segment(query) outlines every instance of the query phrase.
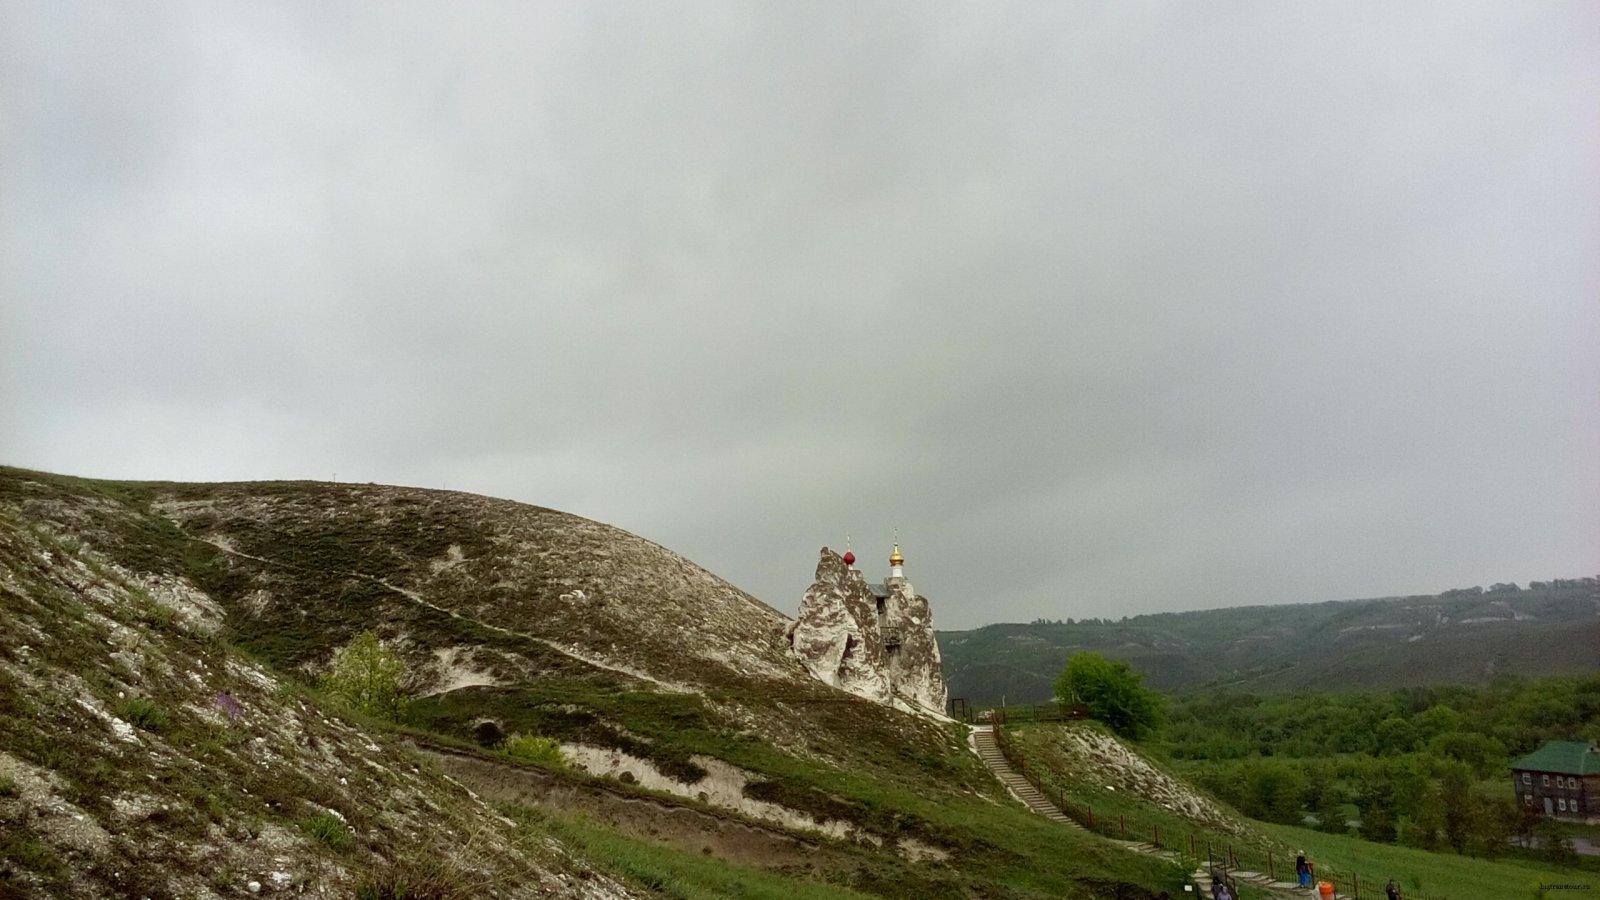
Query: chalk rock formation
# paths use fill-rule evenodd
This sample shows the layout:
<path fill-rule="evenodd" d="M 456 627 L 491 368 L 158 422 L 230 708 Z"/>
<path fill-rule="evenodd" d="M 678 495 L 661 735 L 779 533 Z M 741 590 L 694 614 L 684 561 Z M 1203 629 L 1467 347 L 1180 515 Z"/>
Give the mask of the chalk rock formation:
<path fill-rule="evenodd" d="M 899 628 L 901 641 L 899 648 L 889 653 L 890 683 L 895 694 L 913 705 L 941 712 L 946 710 L 948 703 L 948 690 L 942 674 L 942 662 L 934 631 L 928 599 L 915 594 L 908 581 L 891 582 L 887 609 L 890 626 Z"/>
<path fill-rule="evenodd" d="M 942 713 L 946 708 L 947 693 L 927 599 L 916 595 L 908 582 L 897 578 L 875 591 L 858 570 L 851 569 L 840 556 L 823 547 L 813 584 L 805 593 L 797 619 L 786 630 L 791 649 L 816 677 L 831 685 L 879 703 L 889 703 L 891 697 L 914 706 Z"/>
<path fill-rule="evenodd" d="M 876 610 L 876 600 L 863 579 L 846 565 L 841 557 L 823 547 L 813 583 L 804 596 L 798 617 L 787 629 L 790 645 L 799 658 L 816 677 L 828 684 L 880 703 L 887 702 L 890 695 L 886 652 Z"/>

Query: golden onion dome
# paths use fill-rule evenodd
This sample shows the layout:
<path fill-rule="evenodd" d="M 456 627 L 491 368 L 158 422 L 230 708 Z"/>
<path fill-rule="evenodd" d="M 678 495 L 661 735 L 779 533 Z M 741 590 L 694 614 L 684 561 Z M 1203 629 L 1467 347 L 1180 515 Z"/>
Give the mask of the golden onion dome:
<path fill-rule="evenodd" d="M 897 542 L 894 546 L 890 559 L 890 566 L 899 566 L 904 564 L 904 558 L 900 551 Z"/>

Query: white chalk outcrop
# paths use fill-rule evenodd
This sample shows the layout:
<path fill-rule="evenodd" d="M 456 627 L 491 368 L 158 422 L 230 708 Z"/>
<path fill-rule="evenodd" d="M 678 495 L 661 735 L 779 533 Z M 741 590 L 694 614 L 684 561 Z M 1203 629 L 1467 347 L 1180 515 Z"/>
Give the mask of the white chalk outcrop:
<path fill-rule="evenodd" d="M 889 703 L 892 698 L 916 708 L 944 713 L 948 697 L 928 603 L 904 580 L 891 580 L 881 599 L 858 570 L 851 569 L 840 556 L 823 547 L 813 585 L 806 591 L 797 618 L 786 631 L 790 647 L 811 673 L 824 682 L 875 702 Z"/>
<path fill-rule="evenodd" d="M 942 674 L 942 662 L 934 631 L 930 607 L 926 598 L 915 594 L 908 582 L 891 585 L 888 608 L 891 624 L 900 629 L 901 643 L 897 651 L 889 654 L 889 679 L 895 694 L 913 705 L 943 713 L 948 705 L 948 690 Z"/>

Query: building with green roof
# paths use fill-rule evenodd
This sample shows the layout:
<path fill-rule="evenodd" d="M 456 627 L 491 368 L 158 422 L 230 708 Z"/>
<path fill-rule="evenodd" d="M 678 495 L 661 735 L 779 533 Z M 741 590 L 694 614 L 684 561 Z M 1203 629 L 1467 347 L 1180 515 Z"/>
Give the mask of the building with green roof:
<path fill-rule="evenodd" d="M 1550 817 L 1600 821 L 1600 750 L 1593 743 L 1574 741 L 1548 741 L 1537 750 L 1510 762 L 1514 786 L 1522 804 Z"/>

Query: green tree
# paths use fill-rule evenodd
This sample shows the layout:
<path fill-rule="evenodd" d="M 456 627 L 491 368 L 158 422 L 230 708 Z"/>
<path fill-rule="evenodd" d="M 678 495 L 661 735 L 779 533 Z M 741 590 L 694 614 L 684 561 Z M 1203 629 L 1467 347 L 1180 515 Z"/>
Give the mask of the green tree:
<path fill-rule="evenodd" d="M 1415 725 L 1419 737 L 1426 740 L 1443 733 L 1466 730 L 1467 720 L 1463 714 L 1451 707 L 1442 705 L 1434 705 L 1415 717 Z"/>
<path fill-rule="evenodd" d="M 1298 766 L 1292 763 L 1273 759 L 1253 760 L 1246 772 L 1245 794 L 1242 798 L 1241 811 L 1250 817 L 1285 824 L 1300 825 L 1303 819 L 1302 798 L 1306 791 L 1306 781 Z"/>
<path fill-rule="evenodd" d="M 1414 749 L 1417 743 L 1416 731 L 1408 720 L 1396 716 L 1391 716 L 1378 723 L 1375 730 L 1375 738 L 1379 755 L 1392 755 L 1408 753 Z"/>
<path fill-rule="evenodd" d="M 331 665 L 318 684 L 325 693 L 353 709 L 366 714 L 394 720 L 399 720 L 405 706 L 405 697 L 402 687 L 405 671 L 405 664 L 396 654 L 383 648 L 377 636 L 372 631 L 362 631 L 335 652 Z"/>
<path fill-rule="evenodd" d="M 1397 760 L 1386 766 L 1385 776 L 1392 789 L 1393 805 L 1396 815 L 1418 818 L 1417 812 L 1430 803 L 1435 797 L 1431 779 L 1422 770 L 1418 762 L 1411 760 Z"/>
<path fill-rule="evenodd" d="M 1312 811 L 1318 820 L 1317 829 L 1324 832 L 1336 834 L 1347 834 L 1349 829 L 1343 792 L 1335 787 L 1330 787 L 1322 791 Z"/>
<path fill-rule="evenodd" d="M 1386 804 L 1381 796 L 1369 795 L 1368 804 L 1361 808 L 1361 822 L 1359 832 L 1364 839 L 1375 842 L 1390 843 L 1394 842 L 1397 836 L 1396 825 L 1392 807 Z"/>
<path fill-rule="evenodd" d="M 1501 771 L 1507 762 L 1507 754 L 1504 746 L 1497 741 L 1481 734 L 1466 732 L 1447 732 L 1435 736 L 1428 744 L 1429 751 L 1435 755 L 1467 764 L 1479 778 L 1489 777 Z"/>
<path fill-rule="evenodd" d="M 1525 848 L 1536 846 L 1535 835 L 1537 826 L 1543 820 L 1534 807 L 1515 802 L 1516 816 L 1511 826 L 1511 834 L 1519 846 Z"/>
<path fill-rule="evenodd" d="M 1400 817 L 1397 822 L 1397 837 L 1399 842 L 1408 846 L 1431 851 L 1440 850 L 1444 820 L 1442 804 L 1437 793 L 1429 793 L 1419 799 L 1406 815 Z"/>
<path fill-rule="evenodd" d="M 1467 853 L 1471 838 L 1483 830 L 1478 820 L 1481 811 L 1471 794 L 1472 772 L 1466 764 L 1451 761 L 1441 764 L 1439 791 L 1444 838 L 1457 853 Z"/>
<path fill-rule="evenodd" d="M 1520 815 L 1520 804 L 1506 798 L 1479 797 L 1475 798 L 1479 811 L 1477 816 L 1478 832 L 1474 837 L 1478 853 L 1491 857 L 1501 855 L 1511 843 L 1519 825 Z"/>
<path fill-rule="evenodd" d="M 1544 819 L 1535 826 L 1535 832 L 1541 848 L 1543 857 L 1547 862 L 1560 866 L 1569 867 L 1577 865 L 1579 860 L 1571 839 L 1561 824 L 1552 819 Z"/>
<path fill-rule="evenodd" d="M 1072 655 L 1055 684 L 1055 694 L 1063 703 L 1081 703 L 1087 708 L 1091 717 L 1104 723 L 1119 735 L 1136 739 L 1158 726 L 1162 719 L 1163 705 L 1161 696 L 1142 685 L 1143 675 L 1131 669 L 1125 661 L 1110 661 L 1096 652 L 1079 652 Z"/>

